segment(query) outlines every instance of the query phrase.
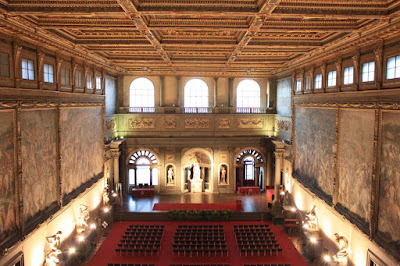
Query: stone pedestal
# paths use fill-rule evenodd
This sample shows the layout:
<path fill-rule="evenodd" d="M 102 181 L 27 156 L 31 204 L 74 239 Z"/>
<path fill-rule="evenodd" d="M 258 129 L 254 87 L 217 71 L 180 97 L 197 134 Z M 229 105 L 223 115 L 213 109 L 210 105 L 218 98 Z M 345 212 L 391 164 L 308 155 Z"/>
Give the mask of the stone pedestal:
<path fill-rule="evenodd" d="M 203 180 L 201 179 L 192 179 L 191 182 L 191 192 L 195 193 L 196 192 L 202 192 L 203 182 Z"/>

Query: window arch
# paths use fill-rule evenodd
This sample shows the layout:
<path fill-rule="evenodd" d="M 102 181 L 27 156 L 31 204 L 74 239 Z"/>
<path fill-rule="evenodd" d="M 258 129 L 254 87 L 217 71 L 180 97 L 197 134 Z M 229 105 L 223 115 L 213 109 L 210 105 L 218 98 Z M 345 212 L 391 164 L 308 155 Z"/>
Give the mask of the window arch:
<path fill-rule="evenodd" d="M 155 110 L 154 105 L 155 107 L 155 88 L 153 83 L 147 78 L 142 77 L 134 79 L 130 85 L 129 92 L 129 102 L 130 112 L 154 112 Z"/>
<path fill-rule="evenodd" d="M 260 98 L 261 90 L 259 84 L 255 81 L 250 79 L 247 79 L 240 81 L 237 87 L 237 99 L 236 104 L 238 113 L 239 112 L 250 112 L 250 108 L 259 108 L 261 107 Z"/>
<path fill-rule="evenodd" d="M 154 154 L 147 150 L 140 150 L 133 153 L 128 162 L 128 169 L 129 187 L 146 186 L 151 186 L 158 185 L 158 178 L 157 159 Z"/>
<path fill-rule="evenodd" d="M 199 79 L 190 79 L 186 84 L 184 88 L 184 102 L 185 112 L 190 113 L 197 113 L 195 112 L 203 113 L 208 112 L 209 102 L 209 89 L 207 85 L 203 80 Z"/>

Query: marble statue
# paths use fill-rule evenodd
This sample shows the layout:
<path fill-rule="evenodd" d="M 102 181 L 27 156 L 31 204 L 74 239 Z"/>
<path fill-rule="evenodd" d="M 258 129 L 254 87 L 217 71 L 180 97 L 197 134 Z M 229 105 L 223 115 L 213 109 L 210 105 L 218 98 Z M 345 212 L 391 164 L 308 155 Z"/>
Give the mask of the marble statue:
<path fill-rule="evenodd" d="M 168 180 L 168 184 L 173 184 L 174 182 L 174 172 L 173 167 L 169 167 L 167 176 Z"/>
<path fill-rule="evenodd" d="M 108 189 L 106 186 L 103 190 L 103 204 L 106 205 L 108 204 L 110 199 L 109 200 Z"/>
<path fill-rule="evenodd" d="M 88 226 L 87 222 L 89 218 L 89 214 L 88 207 L 82 204 L 79 207 L 79 212 L 77 222 L 77 232 L 80 233 L 84 232 L 86 227 Z"/>
<path fill-rule="evenodd" d="M 348 253 L 348 241 L 345 237 L 338 235 L 340 234 L 335 233 L 336 241 L 338 243 L 339 247 L 339 251 L 333 257 L 333 259 L 334 261 L 339 263 L 339 265 L 347 265 Z"/>
<path fill-rule="evenodd" d="M 196 163 L 195 165 L 194 163 L 193 172 L 193 178 L 196 179 L 202 179 L 200 178 L 201 176 L 201 171 L 199 166 L 200 165 Z"/>
<path fill-rule="evenodd" d="M 226 176 L 226 170 L 225 166 L 221 166 L 220 179 L 220 183 L 226 184 L 227 183 Z"/>
<path fill-rule="evenodd" d="M 61 237 L 62 233 L 63 232 L 59 231 L 54 235 L 46 237 L 46 239 L 50 247 L 50 249 L 46 254 L 45 262 L 45 266 L 54 266 L 58 264 L 59 262 L 58 256 L 63 252 L 60 250 L 61 242 Z"/>
<path fill-rule="evenodd" d="M 316 214 L 316 206 L 314 206 L 311 211 L 307 214 L 306 215 L 305 219 L 305 223 L 304 227 L 309 230 L 318 230 L 318 222 Z"/>

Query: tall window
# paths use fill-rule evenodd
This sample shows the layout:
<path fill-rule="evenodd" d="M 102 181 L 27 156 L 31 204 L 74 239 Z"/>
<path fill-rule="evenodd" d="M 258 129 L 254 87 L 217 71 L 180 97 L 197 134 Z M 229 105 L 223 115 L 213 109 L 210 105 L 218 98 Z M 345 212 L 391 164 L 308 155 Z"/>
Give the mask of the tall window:
<path fill-rule="evenodd" d="M 364 63 L 362 67 L 362 82 L 369 82 L 374 81 L 375 73 L 375 63 L 373 60 L 372 62 Z"/>
<path fill-rule="evenodd" d="M 97 90 L 101 90 L 101 76 L 96 76 L 96 88 Z"/>
<path fill-rule="evenodd" d="M 6 53 L 0 53 L 0 76 L 5 77 L 9 77 L 9 55 Z"/>
<path fill-rule="evenodd" d="M 53 65 L 45 64 L 44 65 L 44 82 L 53 83 L 54 83 L 54 69 Z"/>
<path fill-rule="evenodd" d="M 87 87 L 88 89 L 92 89 L 93 87 L 93 74 L 91 73 L 87 73 Z"/>
<path fill-rule="evenodd" d="M 70 70 L 67 68 L 61 68 L 61 84 L 65 85 L 69 85 L 70 83 Z"/>
<path fill-rule="evenodd" d="M 322 87 L 322 74 L 319 74 L 315 76 L 315 89 L 321 89 Z"/>
<path fill-rule="evenodd" d="M 129 179 L 129 186 L 152 185 L 158 185 L 158 169 L 153 166 L 157 165 L 157 160 L 155 156 L 149 151 L 141 150 L 134 153 L 131 157 L 129 161 L 128 169 Z"/>
<path fill-rule="evenodd" d="M 336 71 L 330 71 L 328 74 L 327 86 L 330 87 L 336 86 Z"/>
<path fill-rule="evenodd" d="M 354 67 L 346 67 L 345 69 L 344 67 L 344 72 L 343 83 L 344 85 L 353 84 L 354 76 Z"/>
<path fill-rule="evenodd" d="M 243 162 L 245 166 L 245 180 L 254 180 L 254 164 L 255 166 L 254 158 L 251 156 L 247 156 L 249 157 L 245 158 Z"/>
<path fill-rule="evenodd" d="M 155 88 L 152 82 L 148 78 L 141 77 L 133 80 L 130 86 L 129 93 L 130 104 L 129 104 L 131 112 L 154 112 L 155 100 Z"/>
<path fill-rule="evenodd" d="M 25 79 L 29 80 L 33 80 L 35 79 L 34 68 L 34 62 L 33 60 L 25 59 L 23 57 L 22 62 L 22 78 Z"/>
<path fill-rule="evenodd" d="M 139 184 L 146 184 L 150 185 L 151 182 L 150 181 L 151 176 L 150 173 L 150 161 L 145 157 L 140 157 L 136 162 L 136 183 Z"/>
<path fill-rule="evenodd" d="M 184 88 L 184 102 L 185 112 L 208 112 L 207 108 L 209 107 L 209 94 L 208 89 L 209 91 L 207 84 L 203 80 L 199 79 L 190 79 L 186 84 Z"/>
<path fill-rule="evenodd" d="M 82 87 L 82 71 L 78 70 L 76 70 L 75 75 L 75 86 L 78 87 Z"/>
<path fill-rule="evenodd" d="M 306 90 L 310 90 L 311 88 L 311 77 L 307 75 L 305 81 L 305 88 Z"/>
<path fill-rule="evenodd" d="M 259 85 L 256 81 L 248 79 L 244 80 L 243 80 L 238 84 L 237 89 L 237 107 L 239 108 L 244 107 L 248 107 L 259 108 L 260 106 L 260 90 L 261 90 Z"/>
<path fill-rule="evenodd" d="M 301 78 L 297 78 L 296 83 L 296 91 L 301 91 Z"/>
<path fill-rule="evenodd" d="M 400 56 L 398 56 L 394 57 L 388 58 L 387 65 L 387 79 L 391 79 L 400 78 Z"/>

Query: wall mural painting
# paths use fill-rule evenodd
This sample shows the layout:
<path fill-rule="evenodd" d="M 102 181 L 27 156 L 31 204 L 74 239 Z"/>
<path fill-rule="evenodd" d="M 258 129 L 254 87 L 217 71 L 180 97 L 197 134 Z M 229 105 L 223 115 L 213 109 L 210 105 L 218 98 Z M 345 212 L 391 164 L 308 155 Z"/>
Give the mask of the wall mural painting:
<path fill-rule="evenodd" d="M 15 168 L 14 155 L 14 113 L 11 111 L 7 111 L 3 112 L 0 112 L 0 244 L 17 228 L 16 209 L 16 200 L 15 179 L 14 166 Z"/>
<path fill-rule="evenodd" d="M 295 129 L 295 165 L 294 174 L 302 181 L 329 196 L 332 196 L 334 172 L 334 152 L 335 138 L 336 116 L 336 110 L 332 109 L 298 108 L 296 108 Z"/>
<path fill-rule="evenodd" d="M 30 220 L 34 215 L 43 210 L 52 203 L 57 201 L 57 138 L 57 115 L 56 110 L 27 110 L 22 112 L 21 119 L 22 155 L 22 180 L 24 200 L 23 211 L 25 221 Z"/>
<path fill-rule="evenodd" d="M 101 115 L 101 108 L 71 108 L 71 109 L 61 109 L 61 131 L 62 179 L 62 191 L 63 195 L 67 195 L 80 186 L 102 172 L 103 164 L 102 122 Z"/>
<path fill-rule="evenodd" d="M 375 111 L 340 110 L 339 159 L 339 188 L 338 201 L 351 212 L 359 216 L 365 221 L 369 222 L 372 179 L 372 170 L 374 135 L 374 131 Z M 353 193 L 356 187 L 358 193 Z"/>
<path fill-rule="evenodd" d="M 389 242 L 397 242 L 397 245 L 400 245 L 400 192 L 400 166 L 399 162 L 400 154 L 400 112 L 382 112 L 382 132 L 380 176 L 380 192 L 378 229 Z"/>
<path fill-rule="evenodd" d="M 292 109 L 291 108 L 292 104 L 291 103 L 291 99 L 292 95 L 291 94 L 292 90 L 291 77 L 286 77 L 288 78 L 281 79 L 277 81 L 277 104 L 276 108 L 277 110 L 277 114 L 283 116 L 291 116 Z"/>

